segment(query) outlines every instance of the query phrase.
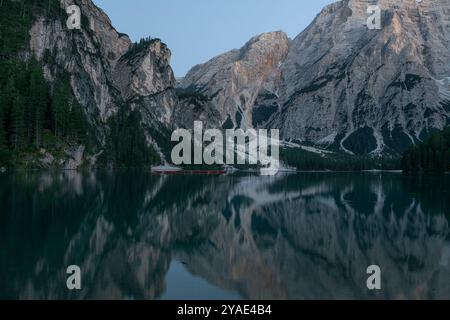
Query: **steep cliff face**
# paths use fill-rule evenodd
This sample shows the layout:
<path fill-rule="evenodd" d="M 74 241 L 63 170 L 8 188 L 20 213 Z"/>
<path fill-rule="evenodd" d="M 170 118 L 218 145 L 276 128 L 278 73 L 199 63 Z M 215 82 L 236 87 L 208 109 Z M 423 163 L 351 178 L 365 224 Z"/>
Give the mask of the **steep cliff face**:
<path fill-rule="evenodd" d="M 355 155 L 398 155 L 413 143 L 417 143 L 435 130 L 444 128 L 450 121 L 450 0 L 430 1 L 426 2 L 383 0 L 378 3 L 381 9 L 381 30 L 370 30 L 367 26 L 367 7 L 373 3 L 367 0 L 343 0 L 326 7 L 306 30 L 291 41 L 283 32 L 266 33 L 253 38 L 241 49 L 228 52 L 194 68 L 177 85 L 170 65 L 171 51 L 159 40 L 147 40 L 135 45 L 127 36 L 116 31 L 105 13 L 89 0 L 60 0 L 61 14 L 56 16 L 42 15 L 36 19 L 30 31 L 29 47 L 42 63 L 45 76 L 51 83 L 57 83 L 62 74 L 69 75 L 71 87 L 96 137 L 98 146 L 89 154 L 89 148 L 77 146 L 67 152 L 69 158 L 65 163 L 74 169 L 84 162 L 94 163 L 104 151 L 112 134 L 111 121 L 122 111 L 139 113 L 137 126 L 146 145 L 156 150 L 162 161 L 169 141 L 168 130 L 173 126 L 191 127 L 194 120 L 203 120 L 208 127 L 225 128 L 279 128 L 283 139 Z M 70 3 L 79 5 L 82 13 L 81 30 L 68 30 L 65 9 Z M 52 155 L 43 150 L 45 166 L 55 165 Z"/>
<path fill-rule="evenodd" d="M 117 102 L 118 92 L 112 85 L 113 81 L 112 72 L 118 60 L 132 46 L 129 38 L 116 32 L 106 15 L 89 1 L 74 2 L 70 1 L 61 1 L 62 10 L 72 3 L 80 5 L 83 17 L 81 30 L 70 30 L 66 27 L 65 20 L 61 18 L 52 18 L 42 17 L 37 20 L 30 32 L 30 48 L 40 60 L 44 60 L 44 55 L 49 54 L 53 57 L 52 61 L 45 64 L 45 74 L 48 80 L 53 80 L 59 72 L 64 71 L 71 75 L 71 85 L 78 99 L 87 109 L 90 121 L 94 123 L 105 122 L 117 109 Z"/>
<path fill-rule="evenodd" d="M 271 124 L 282 129 L 284 139 L 304 140 L 356 154 L 373 154 L 402 152 L 410 143 L 416 143 L 434 129 L 441 129 L 449 123 L 449 110 L 445 103 L 447 89 L 444 84 L 450 73 L 450 1 L 446 0 L 424 2 L 419 4 L 415 0 L 403 1 L 384 0 L 379 3 L 381 10 L 381 30 L 369 30 L 365 24 L 369 15 L 365 13 L 372 1 L 355 0 L 335 3 L 324 9 L 309 28 L 294 39 L 288 56 L 281 67 L 282 79 L 278 92 L 282 109 Z"/>
<path fill-rule="evenodd" d="M 177 100 L 174 92 L 175 80 L 170 64 L 171 51 L 159 40 L 148 40 L 134 45 L 127 35 L 121 34 L 115 30 L 106 14 L 89 0 L 60 0 L 61 10 L 72 4 L 76 4 L 82 9 L 81 30 L 69 30 L 66 26 L 67 16 L 38 18 L 30 31 L 30 49 L 43 62 L 46 79 L 56 82 L 60 73 L 69 74 L 71 86 L 78 101 L 85 109 L 85 113 L 99 140 L 100 150 L 104 147 L 109 131 L 108 120 L 116 114 L 120 107 L 138 111 L 141 115 L 141 123 L 145 133 L 147 143 L 157 148 L 157 144 L 151 132 L 170 125 L 170 120 Z"/>
<path fill-rule="evenodd" d="M 144 116 L 145 124 L 153 123 L 168 126 L 173 115 L 173 110 L 178 101 L 177 101 L 174 90 L 175 86 L 175 78 L 170 65 L 171 52 L 165 44 L 157 39 L 143 44 L 141 49 L 132 49 L 119 59 L 113 73 L 113 78 L 119 89 L 123 100 L 127 102 L 131 102 L 133 106 L 140 108 Z"/>
<path fill-rule="evenodd" d="M 257 80 L 249 92 L 247 82 L 235 80 L 248 77 L 247 69 L 233 68 L 234 73 L 217 72 L 243 54 L 235 51 L 228 53 L 190 71 L 181 88 L 191 88 L 198 94 L 204 94 L 208 103 L 204 110 L 212 114 L 217 112 L 222 120 L 229 115 L 231 127 L 240 125 L 232 111 L 242 108 L 244 112 L 244 126 L 280 128 L 283 139 L 308 143 L 351 154 L 398 154 L 411 144 L 420 141 L 432 131 L 449 125 L 450 25 L 450 0 L 441 0 L 418 3 L 414 0 L 401 1 L 385 0 L 377 2 L 381 9 L 381 29 L 370 30 L 367 26 L 368 8 L 374 2 L 366 0 L 343 0 L 327 6 L 306 30 L 299 35 L 288 46 L 285 37 L 273 37 L 267 46 L 282 49 L 275 59 L 263 60 L 250 55 L 248 64 L 252 70 L 261 70 L 261 63 L 265 64 L 269 72 L 255 73 Z M 232 87 L 222 99 L 215 97 L 227 86 Z M 213 76 L 220 73 L 220 80 L 210 82 Z M 203 114 L 198 110 L 202 104 L 197 104 L 195 115 Z M 241 92 L 252 93 L 242 98 Z"/>
<path fill-rule="evenodd" d="M 289 47 L 289 40 L 286 34 L 282 32 L 274 32 L 260 35 L 253 38 L 240 50 L 233 50 L 213 59 L 205 64 L 196 66 L 190 71 L 180 84 L 179 91 L 181 103 L 177 112 L 177 122 L 186 126 L 191 126 L 193 120 L 203 120 L 211 126 L 229 128 L 240 127 L 245 128 L 252 127 L 253 117 L 253 109 L 259 93 L 268 85 L 268 79 L 274 73 L 282 60 L 286 57 Z"/>

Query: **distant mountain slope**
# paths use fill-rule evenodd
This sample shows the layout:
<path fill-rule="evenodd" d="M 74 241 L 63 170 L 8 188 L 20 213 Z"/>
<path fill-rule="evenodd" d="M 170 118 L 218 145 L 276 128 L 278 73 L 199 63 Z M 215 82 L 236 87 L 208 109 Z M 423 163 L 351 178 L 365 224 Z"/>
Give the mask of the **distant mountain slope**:
<path fill-rule="evenodd" d="M 180 83 L 178 92 L 181 101 L 176 118 L 179 124 L 192 126 L 193 120 L 202 120 L 213 126 L 228 128 L 241 127 L 245 128 L 252 127 L 253 117 L 253 107 L 259 94 L 264 91 L 269 79 L 277 69 L 282 60 L 286 58 L 289 48 L 289 40 L 286 34 L 282 32 L 273 32 L 254 37 L 241 50 L 233 50 L 217 57 L 202 65 L 195 66 Z"/>
<path fill-rule="evenodd" d="M 450 0 L 423 1 L 420 5 L 414 0 L 399 1 L 393 0 L 378 1 L 382 12 L 382 30 L 370 30 L 366 25 L 368 16 L 366 9 L 374 2 L 366 0 L 344 0 L 326 6 L 309 27 L 289 43 L 287 55 L 284 51 L 268 62 L 258 56 L 244 61 L 252 70 L 269 69 L 267 74 L 251 74 L 256 81 L 252 83 L 240 80 L 249 78 L 246 69 L 234 67 L 233 72 L 223 72 L 237 64 L 245 48 L 225 54 L 191 70 L 182 83 L 181 88 L 193 90 L 188 98 L 191 103 L 194 116 L 212 116 L 213 122 L 222 121 L 222 125 L 236 127 L 260 126 L 281 129 L 282 139 L 313 144 L 321 147 L 354 155 L 399 155 L 412 144 L 421 141 L 431 133 L 450 124 Z M 286 49 L 287 41 L 282 37 L 271 37 L 265 47 Z M 231 88 L 223 98 L 219 98 L 218 86 L 225 88 Z M 243 110 L 243 122 L 237 114 Z"/>

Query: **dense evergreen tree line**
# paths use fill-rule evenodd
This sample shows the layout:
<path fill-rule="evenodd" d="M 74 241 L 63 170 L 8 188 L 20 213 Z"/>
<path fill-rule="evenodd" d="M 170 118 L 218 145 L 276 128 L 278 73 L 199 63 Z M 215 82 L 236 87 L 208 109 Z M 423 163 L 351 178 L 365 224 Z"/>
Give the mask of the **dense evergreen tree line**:
<path fill-rule="evenodd" d="M 88 127 L 81 107 L 73 96 L 68 77 L 62 75 L 59 80 L 52 88 L 44 78 L 41 64 L 32 58 L 26 62 L 16 61 L 9 66 L 6 81 L 0 84 L 0 160 L 4 165 L 13 160 L 14 155 L 19 156 L 24 152 L 31 153 L 42 148 L 53 150 L 69 144 L 88 144 Z"/>
<path fill-rule="evenodd" d="M 446 171 L 450 171 L 450 127 L 447 127 L 444 131 L 433 134 L 432 136 L 421 144 L 414 146 L 404 154 L 402 161 L 402 166 L 404 171 L 412 173 L 415 172 L 430 172 L 441 173 Z"/>
<path fill-rule="evenodd" d="M 336 154 L 323 156 L 317 154 L 298 149 L 284 149 L 280 151 L 280 159 L 286 164 L 300 170 L 311 171 L 316 170 L 323 171 L 327 170 L 336 171 L 352 171 L 375 170 L 400 170 L 400 161 L 396 158 L 374 158 L 367 156 L 352 156 L 340 154 Z"/>
<path fill-rule="evenodd" d="M 59 16 L 64 13 L 60 6 L 60 0 L 0 0 L 0 54 L 2 59 L 16 59 L 21 50 L 25 49 L 27 45 L 29 37 L 29 30 L 33 22 L 37 15 L 55 16 Z"/>
<path fill-rule="evenodd" d="M 44 78 L 41 64 L 33 57 L 27 57 L 23 54 L 28 50 L 29 30 L 34 20 L 39 13 L 48 16 L 56 16 L 62 13 L 58 0 L 39 1 L 35 0 L 21 0 L 17 1 L 5 0 L 0 2 L 0 149 L 0 165 L 7 165 L 20 160 L 24 153 L 31 154 L 42 148 L 52 149 L 68 142 L 86 143 L 87 135 L 87 127 L 81 107 L 73 96 L 67 76 L 61 75 L 53 88 Z"/>
<path fill-rule="evenodd" d="M 141 51 L 145 49 L 152 43 L 155 41 L 157 41 L 160 39 L 154 39 L 150 37 L 145 37 L 147 38 L 141 38 L 140 41 L 133 43 L 125 55 L 125 58 L 128 58 L 133 56 Z"/>
<path fill-rule="evenodd" d="M 141 124 L 141 114 L 136 110 L 130 110 L 125 104 L 119 107 L 118 113 L 109 119 L 110 134 L 107 138 L 106 148 L 100 160 L 104 165 L 111 164 L 124 167 L 140 167 L 160 163 L 160 158 L 156 151 L 151 147 L 149 147 L 145 137 L 145 134 Z"/>

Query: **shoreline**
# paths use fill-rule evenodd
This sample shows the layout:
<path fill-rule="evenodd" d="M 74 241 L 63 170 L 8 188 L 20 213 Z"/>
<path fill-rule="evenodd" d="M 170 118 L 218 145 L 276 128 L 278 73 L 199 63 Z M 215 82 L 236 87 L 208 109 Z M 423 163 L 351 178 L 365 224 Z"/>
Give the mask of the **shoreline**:
<path fill-rule="evenodd" d="M 86 172 L 113 172 L 136 171 L 146 172 L 151 174 L 162 175 L 173 175 L 176 173 L 180 175 L 200 175 L 203 173 L 215 173 L 215 175 L 233 175 L 241 173 L 255 174 L 259 174 L 261 170 L 249 169 L 238 169 L 231 171 L 216 169 L 197 169 L 161 170 L 154 170 L 153 167 L 133 167 L 127 168 L 123 167 L 111 168 L 85 168 L 69 169 L 53 167 L 54 168 L 46 168 L 34 169 L 15 167 L 12 168 L 0 167 L 0 174 L 16 172 L 27 172 L 31 173 L 40 172 L 44 173 L 53 172 L 77 172 L 81 173 Z M 366 173 L 377 174 L 375 173 L 401 174 L 406 176 L 423 175 L 428 175 L 433 176 L 440 175 L 450 175 L 450 171 L 440 173 L 434 172 L 425 172 L 405 173 L 404 170 L 381 170 L 377 169 L 361 170 L 346 170 L 342 171 L 336 170 L 308 170 L 286 169 L 279 169 L 278 173 L 288 174 L 305 173 L 328 173 L 332 174 L 341 173 Z"/>

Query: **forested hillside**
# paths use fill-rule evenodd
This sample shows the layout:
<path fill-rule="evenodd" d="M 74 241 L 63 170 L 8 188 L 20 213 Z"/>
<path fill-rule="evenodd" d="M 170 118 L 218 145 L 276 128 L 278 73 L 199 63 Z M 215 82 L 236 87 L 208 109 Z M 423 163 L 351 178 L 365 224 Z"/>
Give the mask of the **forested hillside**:
<path fill-rule="evenodd" d="M 74 94 L 71 82 L 73 75 L 64 70 L 56 58 L 55 51 L 46 49 L 39 62 L 30 48 L 30 30 L 39 17 L 45 17 L 46 21 L 60 21 L 63 25 L 67 18 L 67 13 L 61 8 L 59 0 L 23 0 L 19 1 L 2 0 L 0 6 L 0 167 L 13 167 L 40 168 L 46 159 L 50 159 L 46 166 L 58 166 L 70 160 L 72 152 L 82 145 L 82 158 L 96 159 L 88 163 L 81 158 L 79 162 L 89 165 L 104 166 L 109 165 L 130 167 L 151 165 L 160 162 L 159 156 L 147 141 L 141 123 L 142 117 L 138 111 L 132 109 L 127 102 L 121 102 L 117 113 L 112 113 L 106 121 L 94 123 L 88 121 L 87 107 L 80 104 Z M 145 51 L 153 41 L 149 38 L 132 45 L 126 56 L 133 57 L 141 51 Z M 83 41 L 86 33 L 92 35 L 93 30 L 73 30 L 75 34 L 71 41 Z M 66 61 L 76 61 L 78 52 L 73 49 L 66 51 Z M 44 75 L 45 68 L 52 69 L 51 82 L 47 81 Z M 83 26 L 89 26 L 86 16 L 82 15 Z M 95 42 L 96 50 L 101 50 L 99 44 Z M 102 90 L 94 86 L 91 92 Z M 96 56 L 99 60 L 104 58 Z"/>
<path fill-rule="evenodd" d="M 334 153 L 323 155 L 305 151 L 300 149 L 291 149 L 287 148 L 280 151 L 280 157 L 285 165 L 304 171 L 313 171 L 317 170 L 322 171 L 354 171 L 377 170 L 400 170 L 400 158 L 375 158 L 368 156 L 356 156 Z"/>
<path fill-rule="evenodd" d="M 450 127 L 447 127 L 444 131 L 433 134 L 432 136 L 421 144 L 414 146 L 404 154 L 402 161 L 403 170 L 410 173 L 417 172 L 433 172 L 440 173 L 450 171 Z"/>
<path fill-rule="evenodd" d="M 58 15 L 62 13 L 57 0 L 46 1 L 2 1 L 0 13 L 0 159 L 0 165 L 26 165 L 42 147 L 57 154 L 70 144 L 78 144 L 89 145 L 89 138 L 88 127 L 81 107 L 74 98 L 67 75 L 61 74 L 57 82 L 52 87 L 44 78 L 41 63 L 27 53 L 28 33 L 33 21 L 38 14 L 43 14 L 47 16 Z"/>

